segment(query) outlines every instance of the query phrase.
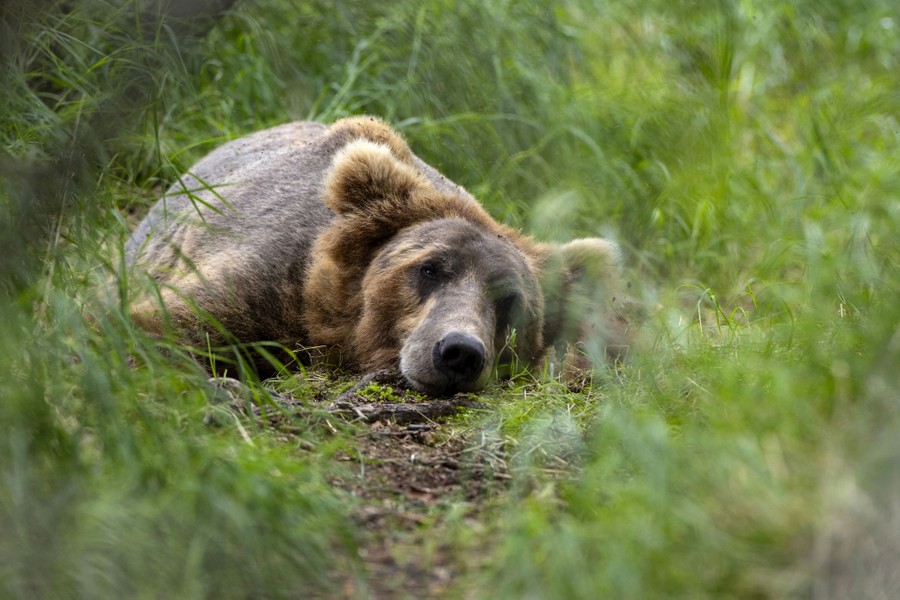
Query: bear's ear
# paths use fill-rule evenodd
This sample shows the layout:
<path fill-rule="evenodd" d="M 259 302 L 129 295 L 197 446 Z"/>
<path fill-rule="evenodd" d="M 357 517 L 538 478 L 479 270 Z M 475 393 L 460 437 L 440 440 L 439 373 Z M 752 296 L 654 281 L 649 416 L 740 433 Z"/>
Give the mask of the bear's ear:
<path fill-rule="evenodd" d="M 326 178 L 325 203 L 338 214 L 343 214 L 366 211 L 376 207 L 405 205 L 414 190 L 431 188 L 429 181 L 412 167 L 398 159 L 388 146 L 365 139 L 358 139 L 349 143 L 335 155 L 331 169 Z"/>
<path fill-rule="evenodd" d="M 614 242 L 599 238 L 585 238 L 548 248 L 541 279 L 545 302 L 544 344 L 556 347 L 558 356 L 568 355 L 573 349 L 586 350 L 596 358 L 600 358 L 604 350 L 611 356 L 618 355 L 628 344 L 630 319 L 623 318 L 622 308 L 632 301 L 623 296 L 625 286 L 622 280 L 620 250 Z"/>
<path fill-rule="evenodd" d="M 401 135 L 396 132 L 386 123 L 378 118 L 370 116 L 358 116 L 345 118 L 335 122 L 329 129 L 331 135 L 340 138 L 347 135 L 346 140 L 363 139 L 386 146 L 401 162 L 411 165 L 415 165 L 415 159 L 409 147 L 403 139 Z"/>
<path fill-rule="evenodd" d="M 547 255 L 542 274 L 542 288 L 550 312 L 566 313 L 581 312 L 588 309 L 574 306 L 572 302 L 583 302 L 585 295 L 592 295 L 594 301 L 598 301 L 604 297 L 618 293 L 621 287 L 621 263 L 620 250 L 614 242 L 600 238 L 582 238 L 560 245 L 551 245 L 545 248 Z"/>
<path fill-rule="evenodd" d="M 619 280 L 621 269 L 621 253 L 618 245 L 611 241 L 601 238 L 580 238 L 557 247 L 554 252 L 559 258 L 568 276 L 573 280 L 583 280 L 601 283 L 605 282 L 610 283 Z"/>

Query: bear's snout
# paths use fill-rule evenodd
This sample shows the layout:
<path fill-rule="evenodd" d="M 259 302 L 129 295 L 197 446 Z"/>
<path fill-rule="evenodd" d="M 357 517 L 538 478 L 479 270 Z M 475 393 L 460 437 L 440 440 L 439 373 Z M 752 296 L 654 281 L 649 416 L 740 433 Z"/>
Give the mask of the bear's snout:
<path fill-rule="evenodd" d="M 471 334 L 456 332 L 452 332 L 434 344 L 432 358 L 435 369 L 444 374 L 456 384 L 470 382 L 479 378 L 483 370 L 485 359 L 485 351 L 484 344 L 477 338 Z"/>

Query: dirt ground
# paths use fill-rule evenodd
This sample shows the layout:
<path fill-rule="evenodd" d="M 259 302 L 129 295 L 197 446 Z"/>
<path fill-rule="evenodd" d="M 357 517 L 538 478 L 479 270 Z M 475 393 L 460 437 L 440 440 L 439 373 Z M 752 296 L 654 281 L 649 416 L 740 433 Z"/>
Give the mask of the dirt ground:
<path fill-rule="evenodd" d="M 447 421 L 461 410 L 478 409 L 480 405 L 466 394 L 444 399 L 427 398 L 405 389 L 392 373 L 378 373 L 365 377 L 335 397 L 336 382 L 324 379 L 317 382 L 306 373 L 307 381 L 313 381 L 313 409 L 326 411 L 354 424 L 352 445 L 334 455 L 335 468 L 329 482 L 351 498 L 352 520 L 358 533 L 358 553 L 364 572 L 360 575 L 339 575 L 343 587 L 336 595 L 351 598 L 430 598 L 443 596 L 461 580 L 476 572 L 489 551 L 488 536 L 480 517 L 489 500 L 503 493 L 510 477 L 500 442 L 473 444 L 466 429 Z M 233 380 L 218 380 L 213 383 L 224 390 L 233 407 L 264 421 L 281 435 L 290 436 L 305 425 L 292 417 L 310 411 L 310 399 L 301 401 L 289 393 L 273 392 L 272 397 L 283 411 L 264 410 L 248 399 L 246 387 Z M 450 536 L 465 532 L 482 552 L 460 553 Z"/>
<path fill-rule="evenodd" d="M 471 521 L 474 528 L 481 503 L 503 486 L 504 474 L 486 466 L 485 461 L 467 451 L 466 441 L 447 432 L 437 423 L 400 425 L 387 420 L 371 423 L 369 431 L 358 438 L 354 455 L 345 453 L 337 458 L 347 463 L 346 475 L 333 480 L 334 485 L 346 490 L 360 501 L 354 517 L 364 532 L 359 552 L 366 571 L 366 596 L 378 598 L 414 597 L 419 598 L 440 596 L 467 571 L 478 568 L 479 556 L 455 556 L 446 536 L 447 515 Z"/>

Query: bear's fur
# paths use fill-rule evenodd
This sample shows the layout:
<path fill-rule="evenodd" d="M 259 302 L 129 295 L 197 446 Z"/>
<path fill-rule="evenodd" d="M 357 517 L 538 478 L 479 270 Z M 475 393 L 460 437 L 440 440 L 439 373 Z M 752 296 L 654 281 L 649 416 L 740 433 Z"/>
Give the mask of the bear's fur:
<path fill-rule="evenodd" d="M 435 395 L 482 389 L 495 365 L 515 358 L 533 365 L 552 347 L 564 355 L 589 338 L 598 340 L 615 356 L 627 345 L 629 320 L 621 315 L 622 287 L 617 246 L 595 237 L 561 245 L 541 244 L 493 220 L 470 194 L 416 157 L 398 134 L 375 117 L 344 118 L 330 126 L 304 122 L 282 125 L 230 142 L 209 154 L 168 191 L 136 229 L 125 247 L 128 263 L 144 268 L 161 283 L 159 297 L 140 300 L 132 309 L 135 321 L 159 335 L 171 325 L 186 342 L 204 344 L 205 335 L 222 342 L 221 329 L 243 342 L 274 341 L 294 350 L 321 346 L 344 364 L 359 370 L 398 369 L 413 388 Z"/>

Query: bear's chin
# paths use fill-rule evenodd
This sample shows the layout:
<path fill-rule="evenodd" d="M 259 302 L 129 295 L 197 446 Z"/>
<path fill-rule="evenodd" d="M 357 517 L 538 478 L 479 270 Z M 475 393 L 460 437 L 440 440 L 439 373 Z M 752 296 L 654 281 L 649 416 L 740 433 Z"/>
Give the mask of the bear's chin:
<path fill-rule="evenodd" d="M 441 376 L 444 381 L 440 382 L 423 382 L 404 370 L 401 363 L 400 373 L 411 389 L 431 396 L 444 397 L 449 397 L 461 393 L 475 393 L 483 390 L 489 377 L 489 372 L 481 375 L 477 380 L 467 381 L 454 381 L 447 377 Z"/>

